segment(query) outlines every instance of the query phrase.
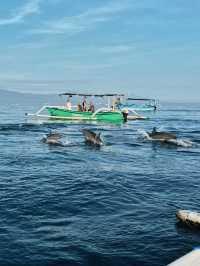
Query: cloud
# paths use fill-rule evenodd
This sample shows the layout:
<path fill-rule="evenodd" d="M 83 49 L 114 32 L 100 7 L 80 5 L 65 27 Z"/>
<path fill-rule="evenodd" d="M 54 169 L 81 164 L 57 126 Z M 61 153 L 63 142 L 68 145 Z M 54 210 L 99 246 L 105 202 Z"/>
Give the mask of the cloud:
<path fill-rule="evenodd" d="M 116 45 L 104 46 L 99 48 L 99 51 L 106 54 L 122 54 L 130 52 L 134 50 L 135 48 L 136 47 L 132 45 L 128 45 L 122 44 L 124 45 Z"/>
<path fill-rule="evenodd" d="M 30 32 L 37 34 L 65 34 L 63 33 L 74 34 L 86 31 L 95 27 L 97 24 L 104 23 L 110 20 L 116 15 L 121 12 L 128 10 L 131 6 L 131 5 L 130 1 L 126 1 L 120 2 L 114 1 L 116 2 L 111 2 L 108 4 L 104 6 L 96 8 L 92 8 L 78 15 L 73 16 L 64 18 L 60 20 L 47 22 L 41 28 L 37 29 L 34 29 Z"/>
<path fill-rule="evenodd" d="M 25 5 L 21 7 L 17 10 L 15 12 L 11 17 L 7 18 L 0 18 L 0 26 L 14 24 L 20 23 L 24 21 L 24 18 L 33 14 L 39 13 L 40 8 L 40 4 L 42 0 L 30 0 L 30 1 L 25 4 Z"/>

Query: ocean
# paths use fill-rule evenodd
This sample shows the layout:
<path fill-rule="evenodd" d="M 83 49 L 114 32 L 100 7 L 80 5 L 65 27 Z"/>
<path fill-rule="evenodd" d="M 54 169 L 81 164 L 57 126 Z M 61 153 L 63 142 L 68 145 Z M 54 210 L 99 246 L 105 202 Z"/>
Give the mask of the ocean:
<path fill-rule="evenodd" d="M 140 121 L 132 121 L 119 125 L 80 123 L 57 123 L 37 121 L 27 121 L 24 114 L 35 110 L 48 99 L 41 97 L 10 94 L 1 97 L 0 102 L 0 266 L 7 266 L 72 266 L 164 266 L 198 246 L 200 242 L 200 232 L 178 225 L 175 214 L 178 209 L 186 209 L 200 211 L 200 167 L 200 104 L 190 103 L 161 103 L 160 110 L 154 113 L 149 113 L 150 120 Z M 162 144 L 143 139 L 142 132 L 150 132 L 155 125 L 160 130 L 173 132 L 182 140 L 189 140 L 194 144 L 190 147 Z M 102 133 L 105 144 L 99 149 L 85 145 L 82 131 L 83 127 Z M 51 131 L 58 132 L 64 135 L 64 147 L 54 146 L 49 146 L 40 140 Z"/>

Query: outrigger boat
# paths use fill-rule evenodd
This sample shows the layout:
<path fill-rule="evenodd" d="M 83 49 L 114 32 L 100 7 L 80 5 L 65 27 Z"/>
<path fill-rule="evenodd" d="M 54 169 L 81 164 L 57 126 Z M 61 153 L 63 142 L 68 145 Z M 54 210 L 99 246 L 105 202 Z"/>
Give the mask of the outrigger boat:
<path fill-rule="evenodd" d="M 157 110 L 158 106 L 159 105 L 158 100 L 154 99 L 144 98 L 127 98 L 125 103 L 122 103 L 118 104 L 118 108 L 121 110 L 125 108 L 129 110 L 130 111 L 153 111 Z"/>
<path fill-rule="evenodd" d="M 66 120 L 73 120 L 77 121 L 81 120 L 92 121 L 98 121 L 116 123 L 122 122 L 127 120 L 127 114 L 121 110 L 114 109 L 111 105 L 111 99 L 118 97 L 124 97 L 124 94 L 87 94 L 67 93 L 63 93 L 59 95 L 61 96 L 63 95 L 68 97 L 68 106 L 54 106 L 44 106 L 34 114 L 26 114 L 35 118 L 57 119 Z M 84 106 L 79 104 L 75 106 L 71 106 L 70 99 L 74 96 L 83 97 L 83 98 L 86 104 L 86 98 L 89 97 L 107 99 L 108 102 L 106 107 L 102 107 L 96 110 L 87 109 L 83 110 L 82 107 Z M 70 102 L 70 107 L 69 105 Z"/>

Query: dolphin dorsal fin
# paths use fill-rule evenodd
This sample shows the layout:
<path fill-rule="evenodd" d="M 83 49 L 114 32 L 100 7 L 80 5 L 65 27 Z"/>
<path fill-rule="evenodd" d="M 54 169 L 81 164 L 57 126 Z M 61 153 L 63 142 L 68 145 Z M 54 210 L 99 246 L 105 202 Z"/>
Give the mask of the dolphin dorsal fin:
<path fill-rule="evenodd" d="M 47 134 L 47 138 L 48 137 L 52 135 L 52 131 L 51 128 Z"/>
<path fill-rule="evenodd" d="M 156 127 L 154 127 L 152 131 L 152 133 L 156 133 L 157 131 Z"/>
<path fill-rule="evenodd" d="M 99 139 L 101 134 L 102 133 L 99 133 L 95 135 L 95 139 Z"/>

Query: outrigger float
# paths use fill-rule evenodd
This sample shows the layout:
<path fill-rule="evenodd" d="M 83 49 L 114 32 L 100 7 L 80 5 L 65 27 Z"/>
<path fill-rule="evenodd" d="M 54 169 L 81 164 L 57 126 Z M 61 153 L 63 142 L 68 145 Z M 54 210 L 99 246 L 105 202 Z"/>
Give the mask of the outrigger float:
<path fill-rule="evenodd" d="M 81 120 L 88 121 L 97 121 L 114 123 L 118 123 L 122 122 L 127 121 L 128 111 L 129 110 L 115 108 L 111 103 L 112 99 L 121 98 L 125 96 L 122 94 L 91 94 L 63 93 L 59 96 L 67 96 L 68 98 L 65 106 L 51 106 L 45 105 L 34 114 L 25 114 L 33 118 L 56 119 L 62 120 L 83 121 Z M 98 98 L 107 99 L 107 107 L 101 107 L 95 110 L 92 98 Z M 74 96 L 83 97 L 82 103 L 74 106 L 71 105 L 71 98 Z M 128 119 L 132 120 L 139 119 L 146 119 L 135 112 L 131 112 L 134 113 L 128 117 Z M 87 109 L 86 98 L 90 97 L 90 105 Z"/>

